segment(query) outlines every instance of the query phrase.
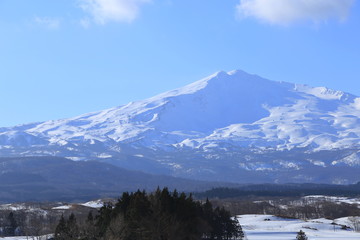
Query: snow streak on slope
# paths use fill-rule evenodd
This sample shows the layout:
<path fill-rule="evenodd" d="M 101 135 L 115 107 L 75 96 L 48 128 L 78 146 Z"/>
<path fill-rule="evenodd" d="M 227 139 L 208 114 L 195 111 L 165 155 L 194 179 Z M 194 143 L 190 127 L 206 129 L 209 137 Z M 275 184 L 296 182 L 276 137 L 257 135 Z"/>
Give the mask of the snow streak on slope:
<path fill-rule="evenodd" d="M 286 149 L 297 147 L 310 147 L 316 150 L 325 149 L 342 148 L 358 145 L 360 133 L 360 99 L 350 94 L 321 87 L 315 88 L 307 86 L 267 80 L 255 75 L 251 75 L 241 71 L 220 72 L 185 87 L 164 93 L 146 100 L 134 102 L 118 107 L 69 119 L 59 120 L 0 129 L 0 145 L 5 146 L 51 144 L 62 145 L 86 142 L 93 145 L 97 141 L 111 143 L 125 143 L 152 148 L 157 147 L 162 148 L 172 146 L 179 148 L 215 148 L 220 144 L 227 144 L 236 146 L 261 148 Z"/>

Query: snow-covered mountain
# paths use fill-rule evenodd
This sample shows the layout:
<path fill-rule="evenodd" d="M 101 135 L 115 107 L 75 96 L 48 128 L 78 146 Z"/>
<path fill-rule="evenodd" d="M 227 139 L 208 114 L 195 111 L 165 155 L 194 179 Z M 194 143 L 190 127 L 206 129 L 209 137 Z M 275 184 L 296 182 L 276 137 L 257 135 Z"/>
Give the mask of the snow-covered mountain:
<path fill-rule="evenodd" d="M 216 165 L 249 171 L 272 171 L 276 169 L 302 169 L 303 162 L 309 163 L 313 166 L 324 167 L 337 165 L 355 167 L 360 165 L 360 98 L 351 94 L 326 88 L 271 81 L 242 71 L 217 73 L 187 86 L 144 100 L 98 112 L 86 114 L 73 118 L 21 125 L 8 128 L 0 128 L 0 154 L 5 156 L 14 155 L 53 155 L 69 157 L 75 160 L 82 159 L 105 159 L 133 169 L 148 170 L 144 164 L 151 168 L 159 169 L 166 166 L 171 174 L 186 174 L 196 178 L 198 170 L 193 163 L 198 162 L 197 167 L 209 168 L 205 172 L 220 172 Z M 284 154 L 298 152 L 312 156 L 284 158 Z M 270 157 L 265 161 L 255 160 L 266 154 L 280 154 L 280 157 Z M 312 157 L 320 153 L 331 152 L 336 154 L 328 158 Z"/>

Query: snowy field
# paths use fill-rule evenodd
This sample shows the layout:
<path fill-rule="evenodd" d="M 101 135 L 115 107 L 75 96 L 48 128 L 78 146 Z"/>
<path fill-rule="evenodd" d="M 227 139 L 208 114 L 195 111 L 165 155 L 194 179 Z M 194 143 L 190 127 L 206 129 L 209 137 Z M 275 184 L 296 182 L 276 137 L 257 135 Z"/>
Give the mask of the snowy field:
<path fill-rule="evenodd" d="M 309 240 L 360 240 L 360 234 L 351 230 L 342 230 L 341 225 L 352 226 L 348 218 L 342 218 L 334 220 L 335 221 L 324 219 L 318 219 L 306 221 L 295 219 L 289 219 L 281 218 L 270 215 L 241 215 L 237 217 L 242 226 L 248 240 L 295 240 L 297 233 L 301 230 L 305 232 Z M 339 225 L 332 224 L 334 222 Z"/>
<path fill-rule="evenodd" d="M 0 237 L 1 240 L 45 240 L 49 238 L 42 237 L 44 238 L 34 237 L 23 237 L 19 236 L 17 237 L 3 237 L 5 238 Z"/>
<path fill-rule="evenodd" d="M 30 237 L 26 238 L 28 237 L 9 237 L 1 238 L 0 236 L 0 239 L 9 240 L 32 240 L 32 238 Z"/>
<path fill-rule="evenodd" d="M 354 232 L 352 229 L 344 230 L 340 228 L 344 225 L 352 227 L 352 223 L 348 217 L 331 220 L 320 218 L 322 219 L 316 219 L 305 221 L 297 219 L 292 219 L 276 217 L 271 215 L 238 215 L 238 219 L 245 233 L 245 240 L 295 240 L 297 233 L 301 230 L 305 232 L 309 240 L 360 240 L 360 232 Z M 11 237 L 1 238 L 0 239 L 9 240 L 31 240 L 31 237 Z"/>

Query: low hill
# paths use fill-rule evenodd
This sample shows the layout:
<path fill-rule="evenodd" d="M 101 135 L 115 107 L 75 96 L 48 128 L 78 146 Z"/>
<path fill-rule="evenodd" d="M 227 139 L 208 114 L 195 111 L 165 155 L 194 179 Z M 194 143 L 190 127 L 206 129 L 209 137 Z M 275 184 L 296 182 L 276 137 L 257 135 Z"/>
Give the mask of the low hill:
<path fill-rule="evenodd" d="M 96 199 L 106 197 L 118 197 L 122 191 L 133 191 L 139 189 L 153 190 L 159 186 L 164 187 L 175 188 L 184 191 L 194 191 L 204 189 L 208 189 L 215 186 L 224 186 L 228 184 L 204 182 L 189 180 L 167 176 L 153 175 L 137 171 L 126 170 L 109 164 L 93 161 L 73 161 L 65 158 L 55 157 L 22 157 L 20 158 L 0 158 L 0 202 L 48 201 L 80 201 Z"/>

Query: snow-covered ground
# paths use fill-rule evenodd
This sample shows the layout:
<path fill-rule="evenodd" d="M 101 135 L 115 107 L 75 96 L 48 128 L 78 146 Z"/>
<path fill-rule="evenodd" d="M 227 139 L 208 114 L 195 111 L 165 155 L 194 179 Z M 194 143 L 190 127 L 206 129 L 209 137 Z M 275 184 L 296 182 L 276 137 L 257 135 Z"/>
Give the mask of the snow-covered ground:
<path fill-rule="evenodd" d="M 295 240 L 297 233 L 301 230 L 305 232 L 309 240 L 360 240 L 360 233 L 349 230 L 342 230 L 340 225 L 352 226 L 348 218 L 342 218 L 333 220 L 323 219 L 317 219 L 306 221 L 295 219 L 289 219 L 277 217 L 270 215 L 241 215 L 237 217 L 242 226 L 248 240 Z M 338 225 L 332 224 L 334 222 Z"/>
<path fill-rule="evenodd" d="M 96 201 L 91 201 L 84 203 L 78 205 L 80 205 L 91 208 L 100 208 L 104 206 L 104 201 L 102 200 L 94 200 Z"/>
<path fill-rule="evenodd" d="M 32 238 L 30 237 L 26 238 L 28 237 L 9 237 L 1 238 L 0 236 L 0 239 L 9 240 L 28 240 Z"/>
<path fill-rule="evenodd" d="M 301 230 L 305 232 L 309 240 L 360 240 L 360 232 L 355 232 L 351 229 L 345 230 L 341 229 L 343 225 L 352 226 L 352 224 L 348 217 L 331 220 L 320 218 L 322 219 L 316 219 L 305 221 L 297 219 L 282 218 L 270 215 L 238 215 L 238 219 L 245 233 L 245 240 L 295 240 L 297 233 Z M 32 237 L 7 237 L 5 238 L 0 238 L 6 240 L 28 240 Z"/>
<path fill-rule="evenodd" d="M 3 237 L 5 238 L 0 237 L 0 239 L 9 240 L 47 240 L 48 238 L 44 236 L 42 238 L 38 237 L 30 237 L 22 236 L 18 236 L 16 237 Z"/>
<path fill-rule="evenodd" d="M 85 203 L 71 204 L 67 204 L 58 206 L 51 208 L 54 210 L 66 210 L 70 209 L 79 205 L 82 206 L 90 208 L 100 209 L 99 208 L 103 207 L 104 203 L 104 201 L 102 200 L 93 200 L 95 201 L 90 201 Z"/>
<path fill-rule="evenodd" d="M 54 207 L 51 209 L 56 210 L 66 210 L 71 209 L 72 205 L 63 205 L 61 206 Z"/>

